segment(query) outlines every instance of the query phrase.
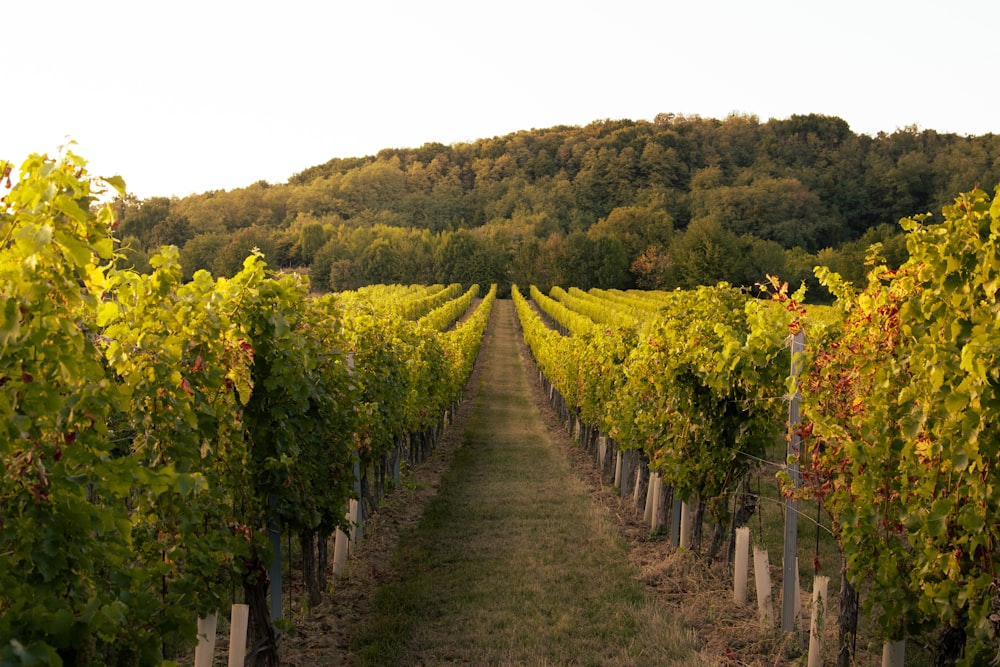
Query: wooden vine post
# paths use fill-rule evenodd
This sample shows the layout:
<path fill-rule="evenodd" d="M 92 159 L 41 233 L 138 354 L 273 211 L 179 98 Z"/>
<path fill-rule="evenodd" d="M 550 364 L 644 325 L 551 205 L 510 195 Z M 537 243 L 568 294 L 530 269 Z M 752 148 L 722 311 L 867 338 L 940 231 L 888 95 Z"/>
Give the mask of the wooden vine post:
<path fill-rule="evenodd" d="M 782 615 L 781 626 L 783 632 L 793 632 L 795 628 L 797 565 L 797 532 L 798 528 L 797 501 L 789 495 L 785 500 Z M 801 354 L 804 349 L 804 334 L 800 329 L 792 336 L 791 347 L 791 375 L 796 385 L 795 393 L 791 397 L 789 408 L 789 434 L 787 448 L 787 454 L 790 461 L 788 465 L 788 473 L 791 484 L 796 488 L 799 483 L 799 471 L 798 456 L 800 451 L 801 437 L 799 433 L 801 392 L 798 387 L 798 380 L 801 370 Z"/>

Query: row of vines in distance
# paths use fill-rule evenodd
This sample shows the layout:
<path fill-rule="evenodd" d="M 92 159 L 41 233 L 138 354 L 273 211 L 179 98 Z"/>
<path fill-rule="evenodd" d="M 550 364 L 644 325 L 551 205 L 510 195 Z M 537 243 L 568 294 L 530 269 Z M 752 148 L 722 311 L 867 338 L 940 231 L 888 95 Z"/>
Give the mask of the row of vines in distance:
<path fill-rule="evenodd" d="M 769 444 L 786 430 L 786 400 L 799 387 L 789 376 L 787 334 L 804 329 L 808 346 L 801 360 L 802 448 L 791 459 L 801 465 L 801 485 L 782 474 L 786 494 L 819 500 L 829 514 L 844 558 L 846 583 L 863 592 L 863 610 L 886 641 L 932 633 L 938 657 L 975 666 L 996 657 L 1000 643 L 1000 601 L 997 572 L 1000 500 L 996 461 L 1000 455 L 1000 252 L 1000 200 L 978 190 L 959 196 L 936 223 L 924 216 L 902 220 L 910 258 L 895 271 L 879 263 L 875 247 L 867 284 L 854 289 L 823 268 L 816 274 L 838 297 L 833 309 L 802 306 L 803 294 L 789 295 L 776 281 L 767 288 L 773 300 L 761 300 L 724 285 L 654 295 L 553 290 L 551 297 L 530 289 L 537 311 L 515 288 L 514 295 L 526 339 L 541 370 L 583 422 L 614 438 L 623 450 L 638 450 L 683 499 L 698 498 L 719 526 L 728 518 L 726 497 Z M 559 324 L 569 336 L 548 328 L 539 311 Z M 659 302 L 655 318 L 641 315 L 654 299 Z"/>
<path fill-rule="evenodd" d="M 638 451 L 651 471 L 658 472 L 682 501 L 696 501 L 717 528 L 708 554 L 711 559 L 719 549 L 728 520 L 727 499 L 783 429 L 783 387 L 789 370 L 784 342 L 792 316 L 774 303 L 750 298 L 740 289 L 722 285 L 665 294 L 657 316 L 644 321 L 631 318 L 619 302 L 606 298 L 599 320 L 618 322 L 617 326 L 602 324 L 545 295 L 532 286 L 529 293 L 539 309 L 567 329 L 568 337 L 550 328 L 517 288 L 512 290 L 525 338 L 542 372 L 593 435 L 599 432 L 611 437 L 622 451 Z M 785 354 L 786 364 L 777 361 Z"/>
<path fill-rule="evenodd" d="M 34 154 L 21 167 L 15 184 L 12 164 L 0 162 L 4 194 L 0 211 L 0 565 L 0 665 L 159 665 L 189 649 L 195 638 L 196 618 L 227 607 L 233 587 L 243 587 L 256 633 L 258 665 L 275 661 L 274 631 L 266 605 L 269 524 L 321 542 L 343 523 L 348 499 L 355 496 L 355 460 L 377 458 L 407 434 L 432 430 L 459 395 L 478 351 L 495 290 L 459 325 L 451 326 L 477 293 L 452 286 L 400 294 L 311 296 L 301 278 L 270 273 L 260 255 L 249 256 L 237 276 L 216 280 L 204 271 L 183 283 L 176 248 L 163 248 L 145 276 L 119 267 L 112 209 L 98 203 L 108 189 L 124 194 L 121 178 L 96 179 L 87 173 L 85 160 L 67 151 L 56 160 Z"/>

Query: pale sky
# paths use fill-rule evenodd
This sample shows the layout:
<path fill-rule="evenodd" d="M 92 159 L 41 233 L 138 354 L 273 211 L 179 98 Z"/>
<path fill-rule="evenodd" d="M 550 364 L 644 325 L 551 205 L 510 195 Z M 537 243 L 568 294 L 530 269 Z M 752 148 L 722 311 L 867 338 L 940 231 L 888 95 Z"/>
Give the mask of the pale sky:
<path fill-rule="evenodd" d="M 968 135 L 1000 132 L 1000 91 L 997 87 L 996 29 L 1000 22 L 998 0 L 605 0 L 508 0 L 486 3 L 469 0 L 236 0 L 74 0 L 6 0 L 0 7 L 0 157 L 19 163 L 29 152 L 53 152 L 69 138 L 97 175 L 123 175 L 130 191 L 141 198 L 243 187 L 261 179 L 280 184 L 297 172 L 335 157 L 367 156 L 387 147 L 417 147 L 428 142 L 450 144 L 554 125 L 584 125 L 600 119 L 652 120 L 660 112 L 723 118 L 733 112 L 757 115 L 761 121 L 808 113 L 840 116 L 858 133 L 875 134 L 909 126 Z"/>

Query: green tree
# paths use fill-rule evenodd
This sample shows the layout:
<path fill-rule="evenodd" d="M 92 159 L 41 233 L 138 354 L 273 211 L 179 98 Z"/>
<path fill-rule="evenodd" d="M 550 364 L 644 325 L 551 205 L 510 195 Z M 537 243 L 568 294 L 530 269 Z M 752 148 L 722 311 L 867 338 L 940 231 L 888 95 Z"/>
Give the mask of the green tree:
<path fill-rule="evenodd" d="M 302 261 L 307 264 L 311 264 L 317 252 L 329 239 L 330 235 L 321 223 L 315 222 L 308 222 L 302 226 L 299 240 L 301 249 L 300 252 Z"/>
<path fill-rule="evenodd" d="M 538 239 L 531 238 L 523 241 L 518 245 L 511 263 L 511 280 L 513 284 L 522 285 L 535 285 L 544 292 L 548 292 L 554 284 L 550 274 L 546 271 L 542 261 L 541 245 Z"/>
<path fill-rule="evenodd" d="M 628 286 L 631 281 L 628 272 L 629 262 L 621 242 L 614 238 L 604 236 L 594 239 L 582 232 L 575 232 L 566 237 L 556 268 L 557 281 L 559 285 L 575 286 L 585 290 L 595 287 L 606 288 L 620 288 Z"/>
<path fill-rule="evenodd" d="M 478 241 L 470 231 L 460 230 L 456 232 L 442 234 L 442 240 L 434 255 L 436 282 L 447 284 L 457 282 L 465 284 L 470 280 L 475 273 L 473 269 L 472 259 L 480 247 Z"/>
<path fill-rule="evenodd" d="M 154 236 L 158 227 L 164 223 L 171 215 L 171 199 L 164 197 L 152 197 L 138 203 L 138 205 L 128 205 L 121 208 L 120 213 L 125 213 L 118 223 L 118 232 L 122 237 L 129 236 L 138 240 L 143 250 L 148 250 L 155 247 L 155 241 Z"/>
<path fill-rule="evenodd" d="M 309 273 L 311 289 L 318 292 L 326 292 L 331 290 L 331 268 L 336 262 L 347 259 L 349 253 L 340 238 L 333 237 L 317 250 L 310 265 Z M 344 289 L 338 285 L 337 289 Z"/>
<path fill-rule="evenodd" d="M 157 225 L 151 231 L 148 237 L 148 250 L 170 245 L 180 248 L 194 235 L 194 231 L 186 217 L 171 212 Z"/>
<path fill-rule="evenodd" d="M 619 207 L 612 210 L 607 217 L 600 220 L 588 230 L 588 235 L 595 239 L 607 237 L 617 239 L 630 259 L 635 259 L 650 246 L 667 247 L 673 238 L 673 221 L 670 215 L 660 206 L 654 203 L 644 206 L 633 206 Z"/>
<path fill-rule="evenodd" d="M 196 235 L 185 243 L 180 256 L 182 269 L 185 279 L 190 279 L 198 269 L 202 269 L 212 272 L 214 263 L 222 250 L 230 242 L 230 238 L 227 234 L 219 233 Z"/>
<path fill-rule="evenodd" d="M 785 276 L 787 272 L 786 252 L 778 243 L 746 235 L 738 239 L 738 252 L 734 268 L 734 272 L 729 279 L 733 284 L 751 288 L 759 284 L 767 284 L 767 276 Z"/>
<path fill-rule="evenodd" d="M 689 167 L 681 159 L 676 149 L 672 147 L 664 148 L 658 141 L 652 140 L 647 142 L 641 154 L 638 166 L 647 186 L 652 187 L 674 188 L 681 187 L 684 183 Z"/>
<path fill-rule="evenodd" d="M 622 243 L 617 239 L 609 237 L 594 239 L 593 246 L 593 261 L 591 270 L 593 287 L 605 289 L 625 289 L 632 286 L 632 281 L 629 271 L 630 264 L 628 255 Z"/>
<path fill-rule="evenodd" d="M 357 212 L 366 209 L 377 211 L 383 210 L 399 212 L 407 194 L 407 187 L 405 175 L 402 170 L 398 156 L 387 160 L 380 160 L 348 172 L 342 180 L 340 185 L 341 197 Z"/>
<path fill-rule="evenodd" d="M 252 227 L 241 230 L 231 237 L 226 244 L 219 249 L 211 264 L 213 274 L 220 276 L 233 276 L 242 269 L 245 259 L 256 250 L 261 253 L 270 266 L 277 267 L 284 265 L 284 256 L 278 252 L 275 236 L 265 228 L 259 227 Z"/>
<path fill-rule="evenodd" d="M 435 283 L 434 264 L 434 254 L 435 242 L 434 238 L 429 230 L 413 229 L 398 230 L 398 239 L 396 243 L 399 259 L 400 282 L 427 284 Z"/>
<path fill-rule="evenodd" d="M 448 283 L 457 282 L 467 286 L 474 284 L 485 285 L 496 283 L 500 294 L 509 293 L 511 260 L 505 247 L 498 241 L 464 230 L 460 230 L 456 232 L 443 234 L 434 256 L 437 282 Z"/>
<path fill-rule="evenodd" d="M 385 238 L 376 238 L 360 255 L 358 264 L 364 281 L 368 284 L 389 284 L 401 282 L 400 259 L 397 249 Z"/>
<path fill-rule="evenodd" d="M 787 248 L 798 246 L 814 251 L 821 247 L 838 243 L 845 235 L 839 220 L 824 216 L 821 201 L 796 179 L 777 179 L 765 176 L 749 175 L 751 182 L 745 185 L 735 185 L 693 190 L 691 198 L 691 218 L 708 220 L 737 235 L 751 234 L 758 238 L 777 242 Z"/>
<path fill-rule="evenodd" d="M 737 277 L 737 268 L 739 253 L 739 243 L 738 238 L 715 221 L 710 219 L 692 220 L 685 232 L 676 238 L 669 250 L 671 258 L 669 285 L 690 288 L 706 285 L 713 285 L 721 281 L 730 281 Z"/>
<path fill-rule="evenodd" d="M 322 286 L 314 284 L 314 290 L 332 291 L 336 292 L 354 290 L 358 289 L 368 284 L 363 277 L 361 268 L 356 260 L 346 259 L 333 260 L 329 265 L 328 277 L 322 282 Z"/>

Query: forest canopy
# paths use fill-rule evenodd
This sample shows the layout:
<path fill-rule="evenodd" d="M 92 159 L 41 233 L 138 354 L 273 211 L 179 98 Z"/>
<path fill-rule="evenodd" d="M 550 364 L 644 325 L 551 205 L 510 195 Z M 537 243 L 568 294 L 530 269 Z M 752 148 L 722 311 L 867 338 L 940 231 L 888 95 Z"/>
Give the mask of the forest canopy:
<path fill-rule="evenodd" d="M 213 191 L 182 198 L 120 198 L 117 203 L 127 262 L 141 269 L 159 245 L 177 245 L 186 275 L 204 267 L 218 276 L 235 274 L 251 249 L 260 248 L 271 267 L 307 271 L 316 291 L 353 289 L 369 283 L 499 283 L 502 294 L 511 283 L 524 285 L 667 289 L 725 282 L 752 286 L 770 272 L 794 284 L 807 281 L 815 298 L 824 296 L 812 277 L 815 264 L 825 265 L 858 284 L 864 276 L 866 255 L 874 242 L 891 266 L 906 255 L 897 220 L 919 213 L 937 213 L 960 192 L 1000 184 L 1000 135 L 969 137 L 908 127 L 875 136 L 857 135 L 841 118 L 812 114 L 762 122 L 755 116 L 733 114 L 723 120 L 661 113 L 653 121 L 603 120 L 584 126 L 556 126 L 452 145 L 429 143 L 417 148 L 387 148 L 372 156 L 333 159 L 294 174 L 286 184 L 257 183 L 230 191 Z"/>

